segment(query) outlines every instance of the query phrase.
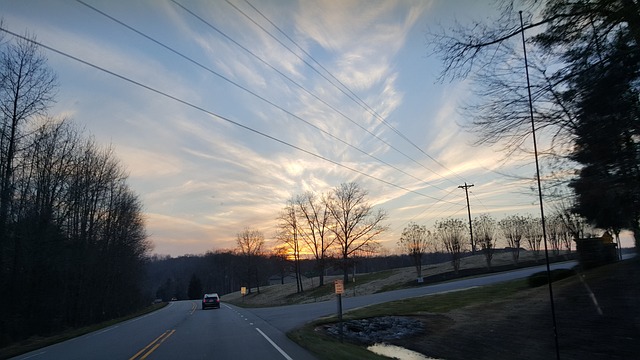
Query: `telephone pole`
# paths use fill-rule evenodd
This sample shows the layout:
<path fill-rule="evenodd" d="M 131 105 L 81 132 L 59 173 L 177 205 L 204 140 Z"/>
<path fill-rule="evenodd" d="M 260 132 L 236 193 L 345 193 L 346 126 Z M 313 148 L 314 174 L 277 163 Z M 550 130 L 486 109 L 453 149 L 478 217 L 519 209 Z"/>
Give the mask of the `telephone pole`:
<path fill-rule="evenodd" d="M 470 233 L 470 238 L 472 249 L 472 253 L 474 256 L 476 248 L 475 243 L 473 239 L 472 222 L 470 210 L 469 198 L 468 193 L 468 188 L 475 186 L 473 184 L 469 184 L 469 186 L 465 181 L 465 184 L 457 187 L 465 190 L 467 206 L 468 210 L 469 227 Z"/>

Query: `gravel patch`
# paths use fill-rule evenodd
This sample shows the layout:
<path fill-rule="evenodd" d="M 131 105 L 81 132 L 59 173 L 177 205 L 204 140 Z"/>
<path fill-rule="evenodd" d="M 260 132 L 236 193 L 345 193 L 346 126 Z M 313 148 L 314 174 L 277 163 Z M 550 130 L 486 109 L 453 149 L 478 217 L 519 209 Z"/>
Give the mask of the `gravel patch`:
<path fill-rule="evenodd" d="M 390 316 L 380 317 L 356 320 L 349 320 L 342 323 L 344 340 L 365 344 L 371 344 L 407 338 L 423 333 L 425 330 L 423 323 L 419 320 L 409 317 Z M 336 323 L 326 327 L 327 333 L 337 338 L 340 338 L 340 324 Z"/>

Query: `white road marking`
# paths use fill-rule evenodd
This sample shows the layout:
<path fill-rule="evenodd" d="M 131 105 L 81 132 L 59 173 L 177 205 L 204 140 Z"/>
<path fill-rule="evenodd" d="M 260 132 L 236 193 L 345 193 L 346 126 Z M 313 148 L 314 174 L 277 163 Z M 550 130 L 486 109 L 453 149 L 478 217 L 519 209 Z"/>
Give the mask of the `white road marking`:
<path fill-rule="evenodd" d="M 258 328 L 255 329 L 274 347 L 277 351 L 281 353 L 285 359 L 290 360 L 294 360 L 285 352 L 274 342 L 264 333 Z"/>
<path fill-rule="evenodd" d="M 580 280 L 586 289 L 589 294 L 591 300 L 596 308 L 596 310 L 599 315 L 603 315 L 603 312 L 595 296 L 595 295 L 588 285 L 584 279 L 584 275 L 580 274 L 578 274 L 578 276 Z"/>

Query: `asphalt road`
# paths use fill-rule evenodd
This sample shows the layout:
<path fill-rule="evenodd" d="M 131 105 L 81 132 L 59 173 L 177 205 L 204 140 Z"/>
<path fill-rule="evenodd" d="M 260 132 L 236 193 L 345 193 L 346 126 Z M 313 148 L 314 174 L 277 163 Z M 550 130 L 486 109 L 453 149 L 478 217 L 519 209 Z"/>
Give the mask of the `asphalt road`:
<path fill-rule="evenodd" d="M 127 359 L 131 360 L 156 359 L 203 359 L 207 358 L 230 359 L 259 359 L 263 360 L 278 359 L 315 359 L 312 355 L 286 337 L 286 332 L 320 317 L 337 314 L 337 300 L 314 303 L 270 308 L 244 309 L 223 303 L 220 309 L 200 310 L 200 301 L 177 301 L 158 311 L 83 336 L 22 355 L 14 359 Z M 502 282 L 525 277 L 533 273 L 546 270 L 546 265 L 426 286 L 361 296 L 343 298 L 343 311 L 369 305 L 407 298 L 460 290 Z M 551 264 L 552 269 L 574 267 L 575 261 Z"/>
<path fill-rule="evenodd" d="M 15 359 L 69 359 L 128 359 L 132 360 L 153 359 L 265 359 L 315 359 L 312 355 L 287 338 L 284 333 L 276 329 L 249 311 L 223 304 L 220 309 L 201 310 L 199 301 L 177 301 L 156 312 L 73 339 L 22 355 Z"/>

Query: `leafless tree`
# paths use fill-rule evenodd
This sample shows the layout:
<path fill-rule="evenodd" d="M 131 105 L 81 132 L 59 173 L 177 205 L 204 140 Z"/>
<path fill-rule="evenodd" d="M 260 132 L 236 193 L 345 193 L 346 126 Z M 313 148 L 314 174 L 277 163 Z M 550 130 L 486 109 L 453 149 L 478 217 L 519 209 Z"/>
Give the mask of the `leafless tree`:
<path fill-rule="evenodd" d="M 592 233 L 594 229 L 587 222 L 584 218 L 572 210 L 573 206 L 565 201 L 556 202 L 554 213 L 560 218 L 564 225 L 564 227 L 570 234 L 571 241 L 574 241 L 578 239 L 583 238 Z"/>
<path fill-rule="evenodd" d="M 458 273 L 460 266 L 460 262 L 462 254 L 465 250 L 465 246 L 466 242 L 464 240 L 468 231 L 466 223 L 459 219 L 448 218 L 435 224 L 437 235 L 443 244 L 446 250 L 451 256 L 452 265 L 456 274 Z"/>
<path fill-rule="evenodd" d="M 368 193 L 355 182 L 342 184 L 333 190 L 325 201 L 335 225 L 331 229 L 340 253 L 344 275 L 344 282 L 347 284 L 351 257 L 354 253 L 375 248 L 377 236 L 388 229 L 382 222 L 387 218 L 387 213 L 379 208 L 376 212 L 366 199 Z"/>
<path fill-rule="evenodd" d="M 255 276 L 258 294 L 260 292 L 259 281 L 257 270 L 257 259 L 262 253 L 265 241 L 264 236 L 259 230 L 246 228 L 242 232 L 238 233 L 236 241 L 238 252 L 245 258 L 245 262 L 247 275 L 247 285 L 248 293 L 251 293 L 251 280 L 253 274 Z"/>
<path fill-rule="evenodd" d="M 293 258 L 297 289 L 298 294 L 304 291 L 303 287 L 300 261 L 300 257 L 304 243 L 303 242 L 301 233 L 303 232 L 301 227 L 302 223 L 299 222 L 299 215 L 297 212 L 297 208 L 292 200 L 290 200 L 281 212 L 277 219 L 278 221 L 278 226 L 277 237 L 278 241 L 286 247 L 287 251 Z"/>
<path fill-rule="evenodd" d="M 65 328 L 81 326 L 125 315 L 148 303 L 140 291 L 145 260 L 152 246 L 147 239 L 140 201 L 127 185 L 127 176 L 110 148 L 102 148 L 76 130 L 69 120 L 57 121 L 48 117 L 46 111 L 53 98 L 56 86 L 55 78 L 36 46 L 26 38 L 13 42 L 0 43 L 0 287 L 8 296 L 0 297 L 0 306 L 8 314 L 0 323 L 0 346 L 43 332 L 55 332 Z M 56 301 L 43 304 L 37 295 L 45 293 Z"/>
<path fill-rule="evenodd" d="M 487 214 L 482 214 L 474 219 L 473 224 L 478 244 L 479 243 L 485 257 L 487 268 L 491 269 L 491 262 L 495 251 L 496 243 L 497 221 Z"/>
<path fill-rule="evenodd" d="M 424 225 L 419 225 L 411 221 L 404 229 L 398 242 L 398 244 L 402 251 L 409 254 L 413 261 L 416 268 L 417 278 L 422 279 L 422 262 L 423 256 L 427 251 L 431 241 L 432 234 L 428 231 Z"/>
<path fill-rule="evenodd" d="M 559 256 L 562 243 L 563 233 L 566 234 L 567 232 L 563 222 L 560 216 L 553 214 L 547 218 L 545 222 L 547 227 L 547 238 L 549 242 L 552 252 L 555 256 Z"/>
<path fill-rule="evenodd" d="M 26 123 L 38 115 L 43 115 L 53 101 L 56 88 L 56 77 L 47 64 L 47 60 L 35 44 L 24 40 L 0 43 L 0 211 L 0 242 L 6 241 L 9 237 L 7 230 L 7 223 L 12 204 L 14 200 L 16 160 L 20 150 L 26 148 L 20 144 L 25 138 L 24 130 Z M 0 269 L 4 258 L 3 249 L 6 244 L 0 243 Z M 12 238 L 17 241 L 16 237 Z"/>
<path fill-rule="evenodd" d="M 325 196 L 319 200 L 316 195 L 310 191 L 304 194 L 296 197 L 295 202 L 301 221 L 305 223 L 301 233 L 307 247 L 312 253 L 316 261 L 316 265 L 319 275 L 319 286 L 324 286 L 324 274 L 326 265 L 326 261 L 329 255 L 329 249 L 333 246 L 335 238 L 332 235 L 330 230 L 331 222 L 331 214 L 328 206 L 328 202 L 324 200 Z"/>
<path fill-rule="evenodd" d="M 498 221 L 498 226 L 507 242 L 508 246 L 511 248 L 513 260 L 515 264 L 518 264 L 521 245 L 522 238 L 525 232 L 525 228 L 526 220 L 524 217 L 517 215 L 511 215 Z"/>
<path fill-rule="evenodd" d="M 537 260 L 539 256 L 542 240 L 543 240 L 542 223 L 539 218 L 534 218 L 530 216 L 524 217 L 524 231 L 523 236 L 527 243 L 530 250 L 534 252 L 534 256 Z"/>

